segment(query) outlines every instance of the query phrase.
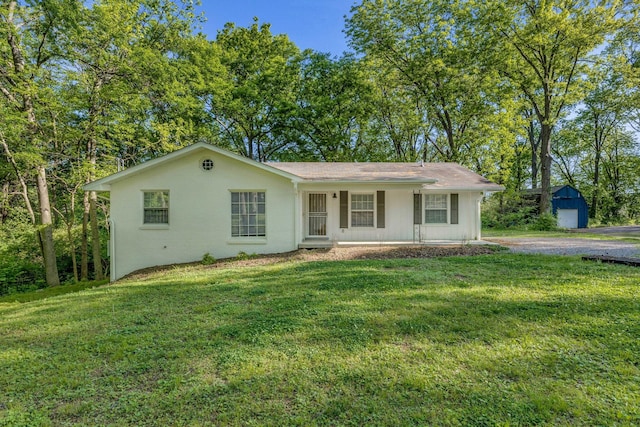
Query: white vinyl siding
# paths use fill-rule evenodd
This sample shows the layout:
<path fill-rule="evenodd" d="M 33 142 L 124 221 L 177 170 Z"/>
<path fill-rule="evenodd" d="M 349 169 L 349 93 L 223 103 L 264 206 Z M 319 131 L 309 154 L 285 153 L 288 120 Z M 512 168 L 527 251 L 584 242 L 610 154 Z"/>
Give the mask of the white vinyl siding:
<path fill-rule="evenodd" d="M 169 191 L 143 191 L 143 224 L 169 224 Z"/>
<path fill-rule="evenodd" d="M 351 194 L 351 227 L 374 227 L 374 194 Z"/>
<path fill-rule="evenodd" d="M 447 220 L 448 206 L 447 207 L 448 197 L 446 194 L 427 194 L 425 197 L 425 224 L 447 224 Z"/>
<path fill-rule="evenodd" d="M 265 192 L 254 192 L 249 191 L 245 192 L 231 192 L 231 233 L 232 237 L 266 237 L 266 197 Z"/>

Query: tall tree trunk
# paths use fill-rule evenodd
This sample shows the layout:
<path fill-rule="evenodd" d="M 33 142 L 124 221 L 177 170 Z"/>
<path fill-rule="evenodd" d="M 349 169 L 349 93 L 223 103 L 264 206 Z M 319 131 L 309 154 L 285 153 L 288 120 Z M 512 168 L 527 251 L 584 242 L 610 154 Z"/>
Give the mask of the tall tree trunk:
<path fill-rule="evenodd" d="M 40 220 L 42 227 L 40 232 L 42 244 L 42 251 L 44 260 L 46 281 L 49 286 L 56 286 L 60 284 L 56 260 L 56 256 L 53 235 L 53 230 L 50 201 L 46 176 L 46 171 L 44 166 L 41 165 L 37 167 L 37 189 L 40 211 Z"/>
<path fill-rule="evenodd" d="M 540 139 L 536 137 L 535 132 L 535 126 L 532 120 L 528 127 L 528 136 L 529 142 L 531 149 L 531 188 L 535 190 L 538 186 L 538 154 L 540 143 Z"/>
<path fill-rule="evenodd" d="M 551 166 L 552 162 L 551 151 L 551 135 L 552 127 L 546 122 L 541 122 L 541 150 L 540 154 L 541 166 L 541 195 L 539 207 L 540 209 L 540 214 L 549 213 L 551 210 Z"/>
<path fill-rule="evenodd" d="M 3 183 L 2 188 L 2 196 L 0 202 L 0 224 L 4 224 L 8 216 L 9 196 L 9 181 Z"/>
<path fill-rule="evenodd" d="M 594 187 L 591 204 L 589 211 L 589 216 L 592 218 L 596 218 L 598 212 L 600 193 L 599 189 L 600 183 L 600 166 L 604 141 L 604 130 L 599 127 L 599 115 L 594 113 L 594 152 L 594 174 L 592 183 Z"/>
<path fill-rule="evenodd" d="M 591 205 L 589 211 L 589 216 L 592 218 L 596 218 L 598 212 L 599 204 L 600 193 L 599 189 L 600 181 L 600 170 L 601 152 L 597 151 L 595 154 L 593 186 L 594 186 L 592 197 Z"/>
<path fill-rule="evenodd" d="M 91 232 L 91 242 L 94 276 L 94 280 L 101 280 L 104 278 L 102 266 L 100 236 L 98 227 L 97 210 L 97 194 L 94 190 L 88 193 L 88 206 L 87 203 L 87 195 L 85 192 L 85 210 L 84 215 L 88 215 Z M 96 124 L 98 119 L 99 111 L 98 105 L 94 103 L 91 108 L 89 115 L 90 122 L 89 135 L 87 143 L 87 154 L 89 162 L 89 171 L 88 182 L 94 181 L 96 175 L 97 155 Z M 94 87 L 94 92 L 99 93 L 102 86 L 102 80 L 98 79 Z M 86 225 L 83 218 L 83 233 L 86 232 Z"/>
<path fill-rule="evenodd" d="M 73 227 L 73 223 L 67 223 L 67 236 L 70 247 L 70 253 L 72 261 L 72 265 L 74 278 L 74 282 L 77 283 L 79 279 L 78 275 L 77 256 L 76 258 L 75 246 L 72 229 Z"/>
<path fill-rule="evenodd" d="M 83 199 L 83 217 L 82 226 L 81 251 L 81 273 L 80 277 L 82 281 L 88 281 L 88 228 L 90 208 L 89 193 L 85 191 Z"/>
<path fill-rule="evenodd" d="M 67 237 L 68 243 L 70 250 L 69 252 L 72 260 L 72 266 L 74 278 L 74 283 L 78 283 L 78 274 L 77 263 L 76 248 L 74 239 L 73 234 L 73 228 L 75 221 L 75 200 L 76 188 L 71 193 L 71 211 L 70 215 L 67 208 L 65 206 L 66 215 L 64 215 L 58 210 L 53 207 L 54 210 L 65 223 Z"/>
<path fill-rule="evenodd" d="M 91 191 L 89 196 L 90 204 L 90 220 L 92 240 L 92 249 L 94 272 L 94 280 L 102 280 L 104 277 L 102 266 L 101 248 L 97 216 L 97 194 L 95 191 Z"/>

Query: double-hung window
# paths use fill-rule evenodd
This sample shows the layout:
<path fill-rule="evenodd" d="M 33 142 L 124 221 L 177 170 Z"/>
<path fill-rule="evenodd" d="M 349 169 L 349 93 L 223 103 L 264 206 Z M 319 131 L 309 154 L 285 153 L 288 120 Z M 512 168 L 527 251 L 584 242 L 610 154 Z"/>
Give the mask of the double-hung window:
<path fill-rule="evenodd" d="M 374 227 L 374 194 L 351 194 L 351 227 Z"/>
<path fill-rule="evenodd" d="M 241 192 L 235 191 L 231 193 L 231 233 L 232 237 L 266 237 L 266 201 L 265 192 L 255 191 L 249 191 Z"/>
<path fill-rule="evenodd" d="M 448 200 L 448 196 L 445 194 L 427 194 L 425 197 L 425 224 L 447 224 Z"/>
<path fill-rule="evenodd" d="M 144 191 L 143 202 L 143 224 L 169 224 L 169 191 Z"/>

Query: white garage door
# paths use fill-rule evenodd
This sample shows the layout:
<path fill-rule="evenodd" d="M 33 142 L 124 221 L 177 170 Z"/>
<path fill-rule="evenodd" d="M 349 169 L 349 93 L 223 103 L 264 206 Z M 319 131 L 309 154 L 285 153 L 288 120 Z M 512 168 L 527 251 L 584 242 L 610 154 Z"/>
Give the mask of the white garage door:
<path fill-rule="evenodd" d="M 564 228 L 571 229 L 578 228 L 578 209 L 557 209 L 557 224 L 559 228 Z"/>

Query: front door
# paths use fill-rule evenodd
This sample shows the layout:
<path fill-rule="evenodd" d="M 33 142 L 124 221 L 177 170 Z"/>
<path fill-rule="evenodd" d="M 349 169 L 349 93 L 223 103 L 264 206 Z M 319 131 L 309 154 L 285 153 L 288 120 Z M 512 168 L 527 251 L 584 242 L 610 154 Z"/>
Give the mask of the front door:
<path fill-rule="evenodd" d="M 308 237 L 327 237 L 327 195 L 324 193 L 308 193 Z"/>

